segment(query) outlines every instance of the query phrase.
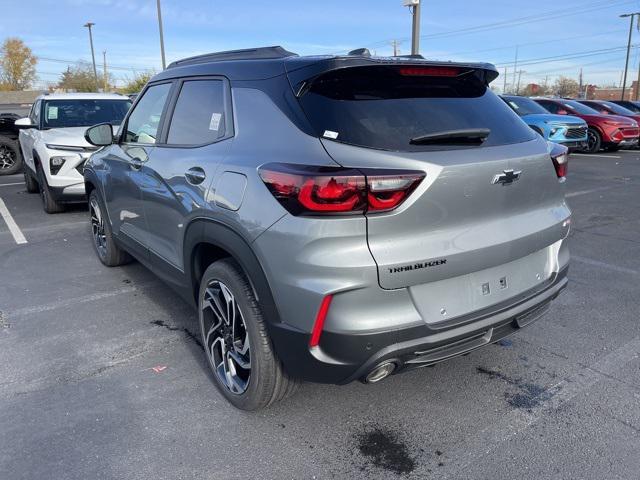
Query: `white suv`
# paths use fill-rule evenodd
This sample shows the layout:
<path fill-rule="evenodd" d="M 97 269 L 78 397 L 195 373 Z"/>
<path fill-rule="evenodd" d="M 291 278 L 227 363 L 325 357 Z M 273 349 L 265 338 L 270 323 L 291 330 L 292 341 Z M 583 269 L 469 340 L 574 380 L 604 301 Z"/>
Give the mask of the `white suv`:
<path fill-rule="evenodd" d="M 101 123 L 120 124 L 131 105 L 130 98 L 118 94 L 75 93 L 71 94 L 47 94 L 39 96 L 34 103 L 28 117 L 20 119 L 15 122 L 20 129 L 19 140 L 24 159 L 24 173 L 27 190 L 31 193 L 40 192 L 46 213 L 56 213 L 64 210 L 64 204 L 85 200 L 85 191 L 83 173 L 83 166 L 90 154 L 97 149 L 85 140 L 84 135 L 86 127 Z"/>

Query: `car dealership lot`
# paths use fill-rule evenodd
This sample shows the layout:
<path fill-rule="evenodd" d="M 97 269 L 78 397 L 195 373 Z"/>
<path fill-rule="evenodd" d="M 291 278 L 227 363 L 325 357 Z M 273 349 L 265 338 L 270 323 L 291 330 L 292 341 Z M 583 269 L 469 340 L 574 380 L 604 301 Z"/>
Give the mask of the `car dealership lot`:
<path fill-rule="evenodd" d="M 195 313 L 153 275 L 137 263 L 111 270 L 101 266 L 91 247 L 86 210 L 80 207 L 56 216 L 43 213 L 38 195 L 26 194 L 21 175 L 0 178 L 0 197 L 27 243 L 20 244 L 4 219 L 0 224 L 0 478 L 222 478 L 505 478 L 634 478 L 640 467 L 640 227 L 640 155 L 635 152 L 571 156 L 567 193 L 573 212 L 571 283 L 545 318 L 507 340 L 437 366 L 395 376 L 374 385 L 351 384 L 345 387 L 305 384 L 295 397 L 256 414 L 238 411 L 221 397 L 212 382 L 198 339 Z"/>

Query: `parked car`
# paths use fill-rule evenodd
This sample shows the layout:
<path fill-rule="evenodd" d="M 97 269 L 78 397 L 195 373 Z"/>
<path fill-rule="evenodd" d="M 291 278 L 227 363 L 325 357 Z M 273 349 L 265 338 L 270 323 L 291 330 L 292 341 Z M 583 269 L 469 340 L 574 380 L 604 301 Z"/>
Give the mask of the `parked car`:
<path fill-rule="evenodd" d="M 638 101 L 624 100 L 611 100 L 610 102 L 621 106 L 637 114 L 640 113 L 640 102 Z"/>
<path fill-rule="evenodd" d="M 19 116 L 12 113 L 0 113 L 0 175 L 10 175 L 20 172 L 22 168 L 22 158 L 19 147 L 18 140 L 19 129 L 14 125 Z"/>
<path fill-rule="evenodd" d="M 534 100 L 551 113 L 562 115 L 571 115 L 579 117 L 586 121 L 588 125 L 588 143 L 585 152 L 595 153 L 603 149 L 613 152 L 623 147 L 630 147 L 637 146 L 640 130 L 636 121 L 627 117 L 615 115 L 604 115 L 593 109 L 575 100 L 540 98 Z"/>
<path fill-rule="evenodd" d="M 579 100 L 579 102 L 595 110 L 604 115 L 616 115 L 631 118 L 640 124 L 640 113 L 636 113 L 624 107 L 612 102 L 597 100 Z"/>
<path fill-rule="evenodd" d="M 577 117 L 551 114 L 540 105 L 530 98 L 512 95 L 502 95 L 501 97 L 525 122 L 531 128 L 547 140 L 566 146 L 571 150 L 582 149 L 587 147 L 587 123 L 583 120 Z"/>
<path fill-rule="evenodd" d="M 119 266 L 134 257 L 155 272 L 198 309 L 202 343 L 218 390 L 237 408 L 259 409 L 291 394 L 300 380 L 342 384 L 358 379 L 372 383 L 400 371 L 427 366 L 499 340 L 538 319 L 567 283 L 569 212 L 561 183 L 566 176 L 567 148 L 547 142 L 529 128 L 488 86 L 499 74 L 490 64 L 442 63 L 412 58 L 372 58 L 365 53 L 342 56 L 297 56 L 278 46 L 205 55 L 175 62 L 149 81 L 114 140 L 109 123 L 88 128 L 86 138 L 101 150 L 92 154 L 84 170 L 95 252 L 104 265 Z"/>
<path fill-rule="evenodd" d="M 24 174 L 27 190 L 31 193 L 40 192 L 44 210 L 48 213 L 55 213 L 63 211 L 66 203 L 86 201 L 83 174 L 84 162 L 96 148 L 85 140 L 84 133 L 87 127 L 98 123 L 109 122 L 115 127 L 122 121 L 132 102 L 125 96 L 114 94 L 82 93 L 52 94 L 38 96 L 28 116 L 14 122 L 20 129 L 19 139 L 24 158 Z"/>

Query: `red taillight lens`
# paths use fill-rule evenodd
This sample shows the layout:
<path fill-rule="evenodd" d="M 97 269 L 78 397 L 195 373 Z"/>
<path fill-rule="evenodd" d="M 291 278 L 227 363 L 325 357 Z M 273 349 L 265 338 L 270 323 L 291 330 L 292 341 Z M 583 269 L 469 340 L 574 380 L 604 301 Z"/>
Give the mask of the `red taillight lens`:
<path fill-rule="evenodd" d="M 379 170 L 371 169 L 359 170 L 336 167 L 320 167 L 285 164 L 269 164 L 259 169 L 260 176 L 274 197 L 291 213 L 295 215 L 358 214 L 368 212 L 380 212 L 392 210 L 400 205 L 418 185 L 425 176 L 424 172 Z"/>
<path fill-rule="evenodd" d="M 569 157 L 568 148 L 558 144 L 552 144 L 550 155 L 552 161 L 556 171 L 557 177 L 563 181 L 564 181 L 567 174 L 568 166 L 568 159 Z"/>
<path fill-rule="evenodd" d="M 463 71 L 462 69 L 451 67 L 402 67 L 398 70 L 400 74 L 406 76 L 423 76 L 446 77 L 454 77 L 460 75 Z"/>

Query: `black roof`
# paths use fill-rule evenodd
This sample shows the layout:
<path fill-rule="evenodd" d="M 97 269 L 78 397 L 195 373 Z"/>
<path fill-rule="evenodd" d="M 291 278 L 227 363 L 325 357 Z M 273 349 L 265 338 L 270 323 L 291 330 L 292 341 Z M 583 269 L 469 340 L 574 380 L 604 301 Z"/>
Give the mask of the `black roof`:
<path fill-rule="evenodd" d="M 460 63 L 426 60 L 420 57 L 373 57 L 363 50 L 355 51 L 347 55 L 300 56 L 279 46 L 265 47 L 212 53 L 196 56 L 173 62 L 162 72 L 153 77 L 153 81 L 189 76 L 222 75 L 233 81 L 268 79 L 287 73 L 292 77 L 292 83 L 310 78 L 322 72 L 349 66 L 361 66 L 381 64 L 423 64 L 445 66 L 457 66 L 485 71 L 485 82 L 489 83 L 497 77 L 498 73 L 494 65 L 486 63 Z"/>

